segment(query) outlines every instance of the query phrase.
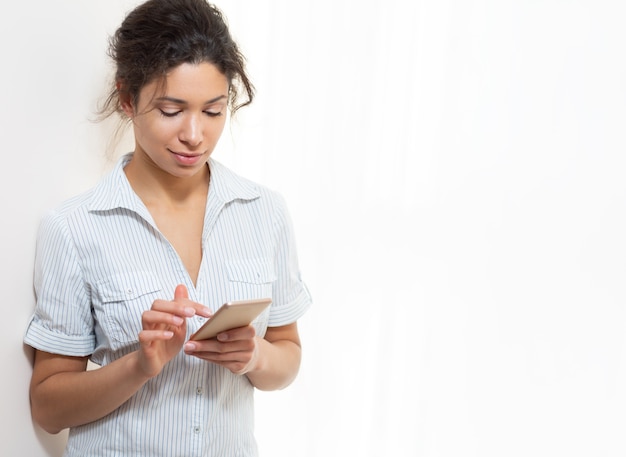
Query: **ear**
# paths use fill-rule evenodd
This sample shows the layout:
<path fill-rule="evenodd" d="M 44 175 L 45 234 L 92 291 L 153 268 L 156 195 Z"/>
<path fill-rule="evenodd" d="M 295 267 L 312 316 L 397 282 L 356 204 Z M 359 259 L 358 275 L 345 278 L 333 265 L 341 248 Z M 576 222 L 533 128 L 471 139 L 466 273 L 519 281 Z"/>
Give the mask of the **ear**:
<path fill-rule="evenodd" d="M 121 108 L 128 117 L 132 119 L 134 116 L 134 109 L 130 94 L 126 89 L 124 84 L 120 79 L 116 83 L 117 90 Z"/>

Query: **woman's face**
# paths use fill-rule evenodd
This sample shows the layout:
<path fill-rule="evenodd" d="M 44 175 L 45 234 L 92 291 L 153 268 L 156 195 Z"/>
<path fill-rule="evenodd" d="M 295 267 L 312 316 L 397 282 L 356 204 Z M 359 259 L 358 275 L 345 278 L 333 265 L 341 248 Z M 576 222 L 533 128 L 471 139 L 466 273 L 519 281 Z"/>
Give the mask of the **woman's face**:
<path fill-rule="evenodd" d="M 136 144 L 135 153 L 133 159 L 157 167 L 164 172 L 176 177 L 191 176 L 202 170 L 206 170 L 205 164 L 220 138 L 226 120 L 229 86 L 227 78 L 212 64 L 204 62 L 199 64 L 182 64 L 168 73 L 164 90 L 159 87 L 158 81 L 151 82 L 141 89 L 136 106 L 132 106 L 128 103 L 123 105 L 126 113 L 132 119 Z"/>

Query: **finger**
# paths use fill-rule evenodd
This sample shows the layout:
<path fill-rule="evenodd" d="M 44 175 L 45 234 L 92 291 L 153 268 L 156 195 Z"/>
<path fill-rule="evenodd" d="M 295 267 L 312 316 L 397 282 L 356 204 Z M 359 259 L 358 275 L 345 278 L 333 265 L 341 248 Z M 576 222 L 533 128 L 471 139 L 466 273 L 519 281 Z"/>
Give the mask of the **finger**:
<path fill-rule="evenodd" d="M 187 299 L 185 303 L 163 300 L 155 300 L 150 311 L 157 311 L 177 315 L 184 318 L 194 316 L 196 313 L 196 309 L 193 305 L 193 302 L 188 301 Z"/>
<path fill-rule="evenodd" d="M 215 353 L 193 352 L 188 352 L 185 347 L 185 351 L 190 355 L 206 361 L 220 365 L 226 368 L 235 374 L 243 374 L 249 371 L 255 365 L 258 355 L 258 351 L 249 351 L 224 354 Z"/>
<path fill-rule="evenodd" d="M 142 315 L 142 320 L 145 325 L 157 325 L 162 324 L 176 326 L 180 326 L 185 322 L 184 318 L 177 315 L 171 313 L 154 310 L 147 310 Z"/>
<path fill-rule="evenodd" d="M 229 330 L 218 334 L 216 339 L 221 342 L 229 342 L 234 341 L 249 340 L 253 339 L 256 335 L 256 331 L 253 325 L 246 326 Z"/>
<path fill-rule="evenodd" d="M 188 294 L 188 290 L 184 284 L 178 284 L 175 290 L 174 297 L 175 301 L 177 299 L 187 299 L 189 298 Z"/>
<path fill-rule="evenodd" d="M 196 304 L 195 310 L 196 314 L 203 317 L 208 318 L 212 317 L 213 314 L 210 308 L 206 306 L 198 304 Z"/>
<path fill-rule="evenodd" d="M 255 352 L 251 351 L 222 353 L 188 351 L 186 344 L 184 348 L 186 354 L 192 356 L 214 363 L 220 364 L 221 365 L 231 363 L 248 363 L 252 358 Z"/>
<path fill-rule="evenodd" d="M 147 344 L 156 341 L 166 341 L 172 339 L 174 335 L 174 332 L 167 330 L 143 330 L 139 332 L 138 339 L 141 344 Z"/>
<path fill-rule="evenodd" d="M 190 353 L 192 352 L 198 354 L 200 353 L 213 355 L 222 354 L 220 355 L 243 353 L 254 351 L 256 344 L 255 339 L 248 339 L 229 342 L 220 342 L 214 339 L 209 340 L 195 341 L 188 341 L 185 345 L 185 351 Z M 221 358 L 221 360 L 226 360 L 226 358 Z"/>
<path fill-rule="evenodd" d="M 210 308 L 198 303 L 191 301 L 189 298 L 188 290 L 184 284 L 178 284 L 175 290 L 174 297 L 174 302 L 180 303 L 186 306 L 194 309 L 194 313 L 203 317 L 211 317 L 212 313 Z"/>

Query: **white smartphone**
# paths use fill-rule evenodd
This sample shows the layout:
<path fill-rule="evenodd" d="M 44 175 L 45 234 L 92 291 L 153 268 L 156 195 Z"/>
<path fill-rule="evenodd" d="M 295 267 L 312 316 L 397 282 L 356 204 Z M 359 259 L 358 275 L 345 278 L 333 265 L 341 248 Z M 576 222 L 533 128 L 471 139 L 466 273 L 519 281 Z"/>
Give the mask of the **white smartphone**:
<path fill-rule="evenodd" d="M 236 301 L 228 302 L 223 305 L 205 322 L 203 326 L 190 337 L 191 340 L 201 340 L 213 338 L 222 332 L 235 328 L 247 326 L 270 305 L 272 300 L 268 298 L 259 299 Z"/>

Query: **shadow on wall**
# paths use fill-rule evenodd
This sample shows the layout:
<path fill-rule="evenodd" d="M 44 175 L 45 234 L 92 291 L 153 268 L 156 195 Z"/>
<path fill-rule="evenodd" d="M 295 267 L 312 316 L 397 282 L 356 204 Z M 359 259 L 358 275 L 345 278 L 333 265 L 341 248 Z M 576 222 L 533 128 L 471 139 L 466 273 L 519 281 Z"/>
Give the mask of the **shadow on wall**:
<path fill-rule="evenodd" d="M 64 430 L 58 434 L 54 435 L 48 433 L 32 421 L 32 425 L 36 436 L 41 445 L 42 450 L 44 450 L 46 456 L 53 457 L 61 457 L 64 451 L 67 440 L 68 430 Z M 34 349 L 27 345 L 23 345 L 24 353 L 32 368 L 34 359 Z"/>

